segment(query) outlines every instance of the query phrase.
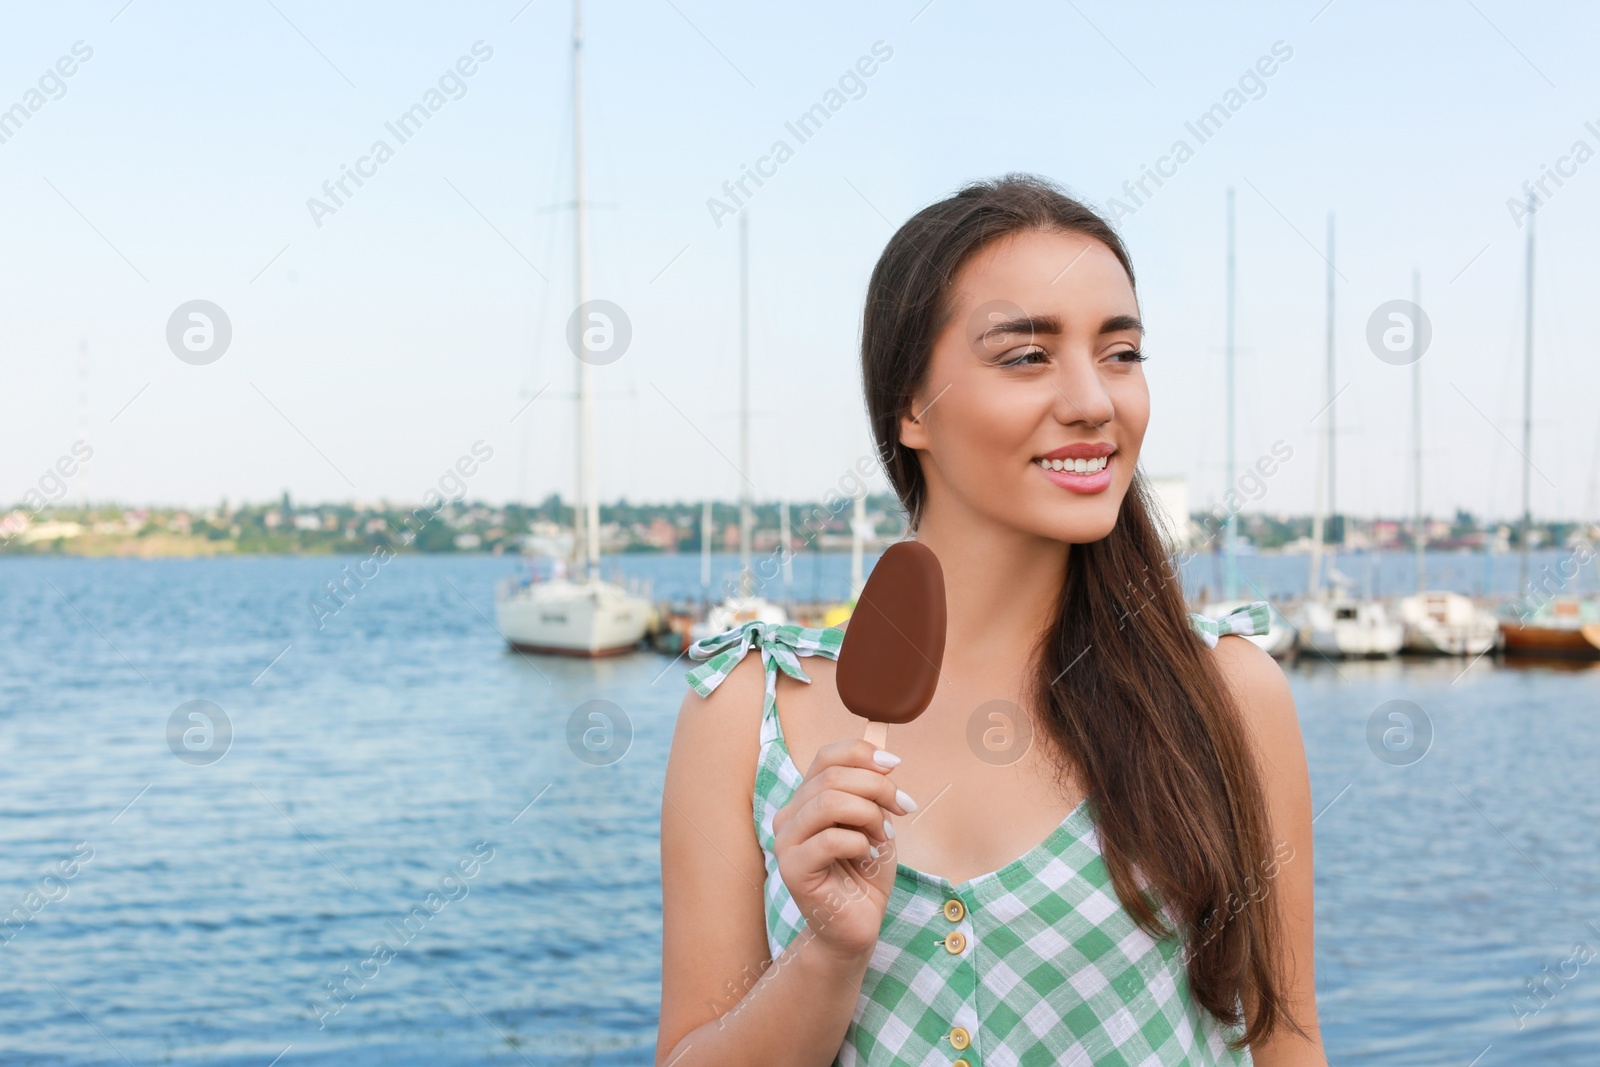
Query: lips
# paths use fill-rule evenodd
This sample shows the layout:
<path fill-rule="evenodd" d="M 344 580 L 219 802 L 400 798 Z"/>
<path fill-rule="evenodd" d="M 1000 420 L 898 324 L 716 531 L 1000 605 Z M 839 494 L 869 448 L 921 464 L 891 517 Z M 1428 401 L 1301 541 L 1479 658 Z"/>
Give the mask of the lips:
<path fill-rule="evenodd" d="M 1089 459 L 1107 456 L 1116 451 L 1115 446 L 1107 441 L 1098 441 L 1073 443 L 1035 457 L 1035 459 Z"/>
<path fill-rule="evenodd" d="M 1045 477 L 1059 487 L 1079 494 L 1090 494 L 1102 492 L 1111 484 L 1112 477 L 1111 466 L 1113 459 L 1111 455 L 1103 453 L 1089 458 L 1040 458 L 1033 461 L 1033 465 L 1041 469 Z"/>

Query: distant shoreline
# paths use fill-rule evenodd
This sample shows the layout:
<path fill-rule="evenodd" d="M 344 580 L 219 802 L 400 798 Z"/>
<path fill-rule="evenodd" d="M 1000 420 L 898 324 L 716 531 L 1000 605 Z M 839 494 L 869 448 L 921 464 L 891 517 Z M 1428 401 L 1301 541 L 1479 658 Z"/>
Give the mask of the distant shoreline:
<path fill-rule="evenodd" d="M 313 546 L 291 550 L 249 548 L 241 551 L 234 541 L 158 534 L 135 538 L 106 537 L 91 535 L 0 547 L 0 559 L 141 559 L 286 558 L 327 558 L 369 555 L 375 546 L 365 544 Z M 525 554 L 500 545 L 478 549 L 448 547 L 422 549 L 388 546 L 396 557 L 502 557 L 513 560 L 558 558 L 542 554 Z M 1426 553 L 1433 556 L 1515 556 L 1519 550 L 1514 547 L 1429 546 Z M 648 546 L 631 546 L 619 551 L 602 551 L 603 558 L 616 559 L 633 556 L 699 558 L 699 550 L 674 551 Z M 1337 555 L 1410 554 L 1413 549 L 1403 546 L 1341 546 Z M 1263 557 L 1302 557 L 1310 554 L 1302 548 L 1272 548 L 1240 553 L 1241 560 Z M 849 555 L 849 545 L 822 547 L 811 544 L 795 551 L 792 555 Z M 1531 553 L 1562 552 L 1562 545 L 1534 545 Z M 867 555 L 880 554 L 892 541 L 864 546 Z M 1222 552 L 1179 550 L 1193 558 L 1209 558 Z M 713 551 L 716 556 L 738 555 L 738 548 L 720 548 Z M 770 555 L 777 549 L 770 545 L 755 554 Z M 1331 545 L 1324 553 L 1335 554 Z"/>

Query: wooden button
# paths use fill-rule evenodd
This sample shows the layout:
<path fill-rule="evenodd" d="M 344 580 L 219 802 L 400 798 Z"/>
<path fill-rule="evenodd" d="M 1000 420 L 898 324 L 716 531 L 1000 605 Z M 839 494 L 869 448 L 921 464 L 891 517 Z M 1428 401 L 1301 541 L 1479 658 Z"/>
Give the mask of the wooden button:
<path fill-rule="evenodd" d="M 959 922 L 965 917 L 966 911 L 963 902 L 959 899 L 951 899 L 945 902 L 943 910 L 945 917 L 952 922 Z"/>
<path fill-rule="evenodd" d="M 944 946 L 947 952 L 951 954 L 958 954 L 962 952 L 966 945 L 966 940 L 963 934 L 958 931 L 953 931 L 944 938 Z"/>
<path fill-rule="evenodd" d="M 971 1042 L 969 1032 L 963 1027 L 957 1026 L 951 1030 L 949 1036 L 952 1046 L 958 1050 L 963 1050 L 969 1047 Z"/>

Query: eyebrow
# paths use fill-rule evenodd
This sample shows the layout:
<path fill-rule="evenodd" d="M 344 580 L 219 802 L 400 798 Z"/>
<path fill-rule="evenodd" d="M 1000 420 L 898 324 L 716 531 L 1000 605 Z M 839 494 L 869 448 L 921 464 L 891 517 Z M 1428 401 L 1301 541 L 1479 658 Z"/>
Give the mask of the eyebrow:
<path fill-rule="evenodd" d="M 980 339 L 995 334 L 1033 334 L 1058 335 L 1063 332 L 1060 317 L 1047 315 L 1028 316 L 996 323 L 990 326 L 980 334 Z M 1098 331 L 1100 335 L 1131 330 L 1144 334 L 1142 322 L 1137 316 L 1123 314 L 1109 317 L 1103 321 Z"/>

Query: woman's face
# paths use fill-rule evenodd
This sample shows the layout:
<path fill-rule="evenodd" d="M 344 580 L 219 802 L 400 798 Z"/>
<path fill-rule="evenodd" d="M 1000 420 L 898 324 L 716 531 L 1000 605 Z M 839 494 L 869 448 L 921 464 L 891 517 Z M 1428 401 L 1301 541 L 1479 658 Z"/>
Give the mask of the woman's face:
<path fill-rule="evenodd" d="M 1132 480 L 1149 414 L 1149 395 L 1138 353 L 1142 340 L 1137 301 L 1126 271 L 1106 244 L 1081 234 L 1035 229 L 996 240 L 968 259 L 951 286 L 952 313 L 934 342 L 930 373 L 900 423 L 900 441 L 918 452 L 928 489 L 926 514 L 950 505 L 1045 538 L 1083 544 L 1109 535 Z M 1047 470 L 1040 460 L 1070 454 L 1083 458 L 1088 473 Z"/>

